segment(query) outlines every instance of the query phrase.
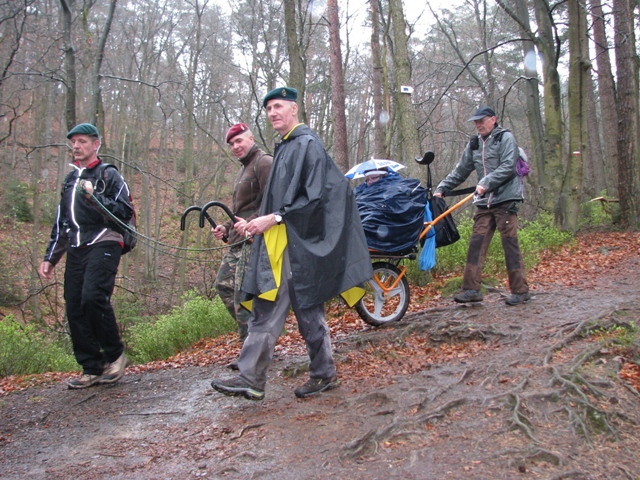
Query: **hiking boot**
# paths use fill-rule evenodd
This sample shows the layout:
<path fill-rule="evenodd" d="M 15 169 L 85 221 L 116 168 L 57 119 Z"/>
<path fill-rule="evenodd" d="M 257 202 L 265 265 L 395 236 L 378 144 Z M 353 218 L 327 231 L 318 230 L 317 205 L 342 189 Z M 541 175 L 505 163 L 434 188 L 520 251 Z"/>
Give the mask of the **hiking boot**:
<path fill-rule="evenodd" d="M 235 377 L 227 380 L 214 379 L 211 384 L 212 388 L 219 392 L 229 396 L 243 396 L 250 400 L 263 400 L 265 394 L 263 390 L 260 390 L 251 386 L 239 377 Z"/>
<path fill-rule="evenodd" d="M 318 379 L 310 378 L 305 384 L 295 389 L 294 394 L 299 398 L 303 398 L 315 395 L 326 390 L 337 388 L 340 384 L 339 380 L 337 376 L 330 377 L 332 378 Z"/>
<path fill-rule="evenodd" d="M 527 301 L 531 299 L 531 295 L 528 291 L 524 293 L 518 294 L 513 294 L 509 295 L 505 301 L 506 304 L 511 306 L 520 304 Z"/>
<path fill-rule="evenodd" d="M 84 374 L 79 377 L 71 380 L 68 383 L 68 389 L 81 389 L 90 387 L 99 383 L 101 379 L 101 375 Z"/>
<path fill-rule="evenodd" d="M 112 363 L 108 364 L 104 369 L 100 383 L 105 384 L 110 384 L 114 383 L 118 381 L 123 377 L 126 366 L 129 365 L 129 360 L 123 352 L 120 357 Z"/>
<path fill-rule="evenodd" d="M 455 302 L 460 303 L 480 302 L 483 301 L 483 296 L 481 290 L 465 290 L 459 294 L 454 296 Z"/>

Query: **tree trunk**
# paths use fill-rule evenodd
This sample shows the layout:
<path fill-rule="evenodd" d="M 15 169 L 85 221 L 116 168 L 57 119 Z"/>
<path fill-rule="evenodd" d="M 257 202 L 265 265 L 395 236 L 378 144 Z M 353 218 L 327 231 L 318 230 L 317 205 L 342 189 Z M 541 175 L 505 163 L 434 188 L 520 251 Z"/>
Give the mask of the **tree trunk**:
<path fill-rule="evenodd" d="M 104 55 L 104 51 L 109 34 L 117 2 L 117 0 L 110 0 L 108 13 L 104 25 L 103 30 L 98 43 L 98 49 L 94 57 L 92 80 L 92 96 L 93 94 L 91 113 L 92 119 L 92 123 L 98 127 L 99 131 L 104 131 L 104 118 L 100 116 L 101 95 L 100 82 L 100 71 Z"/>
<path fill-rule="evenodd" d="M 531 140 L 530 162 L 535 166 L 535 170 L 538 176 L 531 181 L 537 188 L 536 184 L 540 184 L 540 173 L 544 168 L 543 162 L 544 154 L 544 129 L 541 111 L 539 85 L 539 80 L 537 68 L 535 45 L 532 40 L 523 40 L 522 45 L 522 49 L 524 61 L 524 73 L 526 80 L 526 85 L 525 89 L 526 97 L 526 113 L 529 125 Z M 532 38 L 528 6 L 525 0 L 516 0 L 516 12 L 521 24 L 520 29 L 523 38 Z"/>
<path fill-rule="evenodd" d="M 600 133 L 599 118 L 596 103 L 596 91 L 590 71 L 585 77 L 587 97 L 585 98 L 587 111 L 587 131 L 591 133 L 586 136 L 589 155 L 583 159 L 584 163 L 584 175 L 583 188 L 584 194 L 592 198 L 599 195 L 604 190 L 606 190 L 606 173 L 604 167 L 604 163 L 602 145 Z"/>
<path fill-rule="evenodd" d="M 546 210 L 555 213 L 555 223 L 559 225 L 560 209 L 558 201 L 562 189 L 563 169 L 562 158 L 563 132 L 561 102 L 560 78 L 557 70 L 559 49 L 558 43 L 559 39 L 555 37 L 548 3 L 544 0 L 534 0 L 535 17 L 539 28 L 539 39 L 538 46 L 542 59 L 544 84 L 543 97 L 545 132 L 544 140 L 543 167 L 538 173 L 539 181 L 543 196 L 543 205 Z"/>
<path fill-rule="evenodd" d="M 33 267 L 30 273 L 29 286 L 30 292 L 36 292 L 42 284 L 36 269 L 38 268 L 42 260 L 41 239 L 40 235 L 41 217 L 41 190 L 43 165 L 45 164 L 45 150 L 38 149 L 31 155 L 33 163 L 31 173 L 31 183 L 33 187 L 32 205 L 33 211 L 33 220 L 31 240 L 31 263 Z M 51 133 L 51 124 L 52 116 L 49 111 L 52 104 L 51 97 L 54 93 L 50 82 L 44 85 L 45 95 L 40 100 L 36 106 L 38 113 L 35 119 L 34 139 L 36 144 L 41 145 L 45 144 Z M 29 304 L 33 311 L 34 318 L 39 321 L 41 317 L 39 295 L 33 295 Z"/>
<path fill-rule="evenodd" d="M 64 57 L 66 99 L 65 122 L 66 120 L 67 131 L 71 130 L 76 124 L 76 80 L 75 57 L 75 50 L 73 46 L 71 31 L 72 19 L 72 14 L 67 0 L 60 0 L 62 12 L 62 29 Z"/>
<path fill-rule="evenodd" d="M 573 231 L 577 230 L 579 209 L 583 186 L 583 165 L 588 156 L 587 143 L 587 112 L 586 108 L 587 84 L 585 77 L 589 72 L 586 14 L 583 8 L 579 5 L 578 0 L 568 0 L 569 30 L 569 84 L 568 93 L 569 115 L 569 145 L 570 151 L 563 183 L 560 206 L 561 226 L 564 230 Z"/>
<path fill-rule="evenodd" d="M 605 185 L 609 195 L 617 196 L 618 188 L 618 147 L 617 143 L 618 129 L 618 119 L 616 103 L 616 89 L 613 76 L 603 13 L 600 0 L 591 0 L 591 10 L 593 25 L 593 35 L 595 46 L 595 56 L 597 68 L 597 80 L 600 105 L 598 116 L 602 129 L 604 152 Z"/>
<path fill-rule="evenodd" d="M 618 181 L 621 223 L 625 226 L 636 228 L 640 222 L 640 216 L 638 178 L 638 91 L 637 72 L 635 65 L 637 58 L 635 50 L 634 27 L 630 0 L 613 0 L 613 6 L 615 29 L 615 54 L 616 60 L 618 121 L 618 167 L 619 183 Z"/>
<path fill-rule="evenodd" d="M 479 41 L 482 47 L 483 54 L 482 55 L 485 72 L 485 77 L 481 80 L 477 79 L 479 84 L 485 93 L 485 104 L 490 105 L 497 109 L 496 80 L 493 71 L 493 61 L 491 57 L 491 50 L 488 40 L 489 30 L 491 27 L 487 20 L 487 4 L 486 0 L 473 0 L 472 2 L 480 36 Z M 482 6 L 482 12 L 480 9 L 480 3 Z"/>
<path fill-rule="evenodd" d="M 305 105 L 306 81 L 306 68 L 303 59 L 303 53 L 300 47 L 298 28 L 296 17 L 299 10 L 296 4 L 296 0 L 283 0 L 284 10 L 285 26 L 290 69 L 289 76 L 289 86 L 296 88 L 298 92 L 298 117 L 300 122 L 307 123 L 307 118 Z"/>
<path fill-rule="evenodd" d="M 337 0 L 328 0 L 329 34 L 330 46 L 331 86 L 332 107 L 333 117 L 334 159 L 339 168 L 345 173 L 349 168 L 347 137 L 347 129 L 345 107 L 345 101 L 344 82 L 340 36 L 339 10 Z"/>
<path fill-rule="evenodd" d="M 417 125 L 411 93 L 403 93 L 403 87 L 412 88 L 411 69 L 408 46 L 408 39 L 406 33 L 406 23 L 401 0 L 389 0 L 389 6 L 394 47 L 394 53 L 393 58 L 395 74 L 395 91 L 396 111 L 398 123 L 397 128 L 398 161 L 405 161 L 418 155 L 421 150 L 417 132 Z"/>
<path fill-rule="evenodd" d="M 194 15 L 196 23 L 195 28 L 195 38 L 193 39 L 188 72 L 188 82 L 186 88 L 186 110 L 185 114 L 186 118 L 184 151 L 183 155 L 185 168 L 185 176 L 184 189 L 185 197 L 188 201 L 193 202 L 194 192 L 193 178 L 194 172 L 194 137 L 195 133 L 194 118 L 195 101 L 194 100 L 194 93 L 196 86 L 196 75 L 198 71 L 199 61 L 199 56 L 201 51 L 202 17 L 207 1 L 201 7 L 198 0 L 194 4 Z M 186 258 L 181 258 L 179 267 L 178 296 L 180 297 L 184 290 L 184 286 L 186 271 Z M 181 247 L 186 248 L 189 236 L 189 222 L 187 222 L 186 227 L 182 236 Z"/>
<path fill-rule="evenodd" d="M 383 80 L 383 70 L 381 53 L 380 48 L 380 21 L 378 7 L 378 0 L 370 0 L 372 29 L 371 38 L 372 62 L 373 66 L 372 79 L 373 104 L 374 114 L 374 150 L 373 154 L 375 158 L 385 158 L 386 151 L 385 146 L 385 131 L 388 124 L 389 113 L 384 108 Z"/>

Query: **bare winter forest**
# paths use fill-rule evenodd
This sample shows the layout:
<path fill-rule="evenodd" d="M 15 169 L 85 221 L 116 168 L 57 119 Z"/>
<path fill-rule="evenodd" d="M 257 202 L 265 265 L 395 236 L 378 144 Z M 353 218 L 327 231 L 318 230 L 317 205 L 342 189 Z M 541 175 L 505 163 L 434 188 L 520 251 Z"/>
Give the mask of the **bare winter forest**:
<path fill-rule="evenodd" d="M 638 115 L 638 4 L 630 0 L 588 1 L 515 0 L 491 2 L 472 0 L 450 3 L 349 0 L 164 1 L 20 0 L 0 2 L 0 145 L 3 247 L 0 251 L 3 304 L 17 306 L 17 316 L 26 321 L 45 317 L 62 323 L 61 282 L 44 285 L 37 274 L 69 156 L 64 134 L 77 122 L 94 122 L 103 134 L 102 158 L 118 165 L 131 186 L 138 215 L 139 247 L 121 263 L 119 290 L 132 296 L 139 307 L 152 314 L 175 304 L 183 292 L 194 287 L 209 296 L 221 249 L 191 216 L 182 232 L 179 217 L 186 207 L 213 200 L 230 201 L 231 185 L 238 167 L 223 141 L 228 126 L 242 120 L 252 127 L 259 143 L 271 151 L 275 137 L 261 108 L 261 98 L 270 89 L 287 83 L 300 91 L 302 119 L 316 130 L 343 171 L 366 158 L 392 158 L 407 165 L 406 174 L 423 178 L 425 173 L 411 159 L 429 149 L 436 153 L 433 174 L 436 182 L 452 169 L 474 128 L 466 119 L 478 105 L 493 105 L 501 124 L 512 130 L 531 158 L 532 172 L 527 179 L 525 218 L 549 213 L 561 230 L 576 230 L 580 203 L 600 195 L 619 204 L 621 226 L 637 227 L 640 213 L 638 202 L 639 126 Z"/>
<path fill-rule="evenodd" d="M 190 214 L 180 226 L 184 209 L 216 200 L 229 203 L 238 166 L 223 139 L 229 126 L 245 121 L 268 152 L 277 139 L 261 107 L 264 94 L 284 84 L 298 89 L 301 119 L 317 132 L 342 171 L 369 158 L 390 158 L 408 166 L 401 173 L 425 181 L 426 171 L 412 159 L 433 150 L 432 179 L 437 183 L 454 167 L 475 128 L 467 119 L 480 104 L 494 107 L 501 125 L 511 130 L 530 158 L 522 216 L 525 220 L 552 219 L 555 234 L 579 233 L 571 244 L 545 253 L 529 274 L 534 300 L 514 308 L 504 306 L 504 290 L 492 288 L 482 306 L 456 307 L 431 284 L 413 288 L 408 316 L 386 328 L 372 329 L 336 301 L 328 309 L 342 387 L 309 401 L 294 399 L 292 389 L 306 375 L 304 346 L 290 324 L 279 343 L 264 403 L 220 396 L 210 388 L 211 377 L 228 373 L 224 365 L 237 355 L 238 345 L 227 336 L 204 340 L 168 360 L 130 367 L 121 383 L 78 392 L 65 389 L 60 371 L 32 377 L 6 375 L 0 388 L 0 476 L 8 478 L 320 478 L 511 479 L 515 478 L 638 479 L 638 416 L 640 369 L 638 358 L 640 227 L 639 4 L 637 0 L 457 0 L 453 2 L 379 0 L 0 0 L 0 322 L 13 317 L 21 329 L 33 325 L 61 338 L 66 335 L 61 267 L 52 282 L 41 281 L 38 274 L 70 156 L 65 133 L 78 122 L 94 123 L 102 134 L 101 158 L 118 166 L 131 187 L 138 220 L 138 248 L 122 258 L 113 300 L 123 329 L 132 318 L 152 318 L 178 305 L 188 290 L 209 298 L 224 247 Z M 617 225 L 614 232 L 578 232 L 583 209 L 596 197 Z"/>

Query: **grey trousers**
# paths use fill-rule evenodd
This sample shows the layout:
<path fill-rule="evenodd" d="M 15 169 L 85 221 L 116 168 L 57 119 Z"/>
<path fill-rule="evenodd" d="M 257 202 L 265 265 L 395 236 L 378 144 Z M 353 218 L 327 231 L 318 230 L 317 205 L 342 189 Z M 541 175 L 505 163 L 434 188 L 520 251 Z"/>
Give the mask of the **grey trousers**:
<path fill-rule="evenodd" d="M 264 390 L 267 377 L 267 371 L 272 360 L 276 342 L 283 329 L 290 307 L 292 307 L 297 320 L 299 331 L 304 339 L 310 360 L 310 378 L 330 378 L 336 375 L 329 332 L 324 315 L 324 303 L 305 309 L 299 308 L 295 296 L 288 253 L 285 248 L 281 283 L 274 302 L 254 297 L 252 315 L 249 321 L 249 333 L 243 344 L 238 363 L 241 378 L 254 388 Z"/>

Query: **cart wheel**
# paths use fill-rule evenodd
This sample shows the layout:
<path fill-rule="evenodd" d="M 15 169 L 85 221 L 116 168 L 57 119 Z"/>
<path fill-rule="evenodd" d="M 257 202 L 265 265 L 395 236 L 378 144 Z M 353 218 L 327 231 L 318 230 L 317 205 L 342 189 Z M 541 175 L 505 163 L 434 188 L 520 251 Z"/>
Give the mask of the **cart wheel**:
<path fill-rule="evenodd" d="M 398 321 L 403 317 L 408 307 L 410 299 L 408 280 L 395 265 L 387 262 L 373 262 L 374 277 L 365 284 L 366 294 L 355 306 L 356 310 L 361 318 L 367 323 L 374 326 L 379 326 L 388 323 Z M 384 290 L 389 288 L 397 282 L 395 286 L 385 294 Z"/>

